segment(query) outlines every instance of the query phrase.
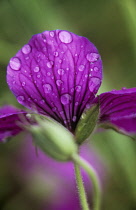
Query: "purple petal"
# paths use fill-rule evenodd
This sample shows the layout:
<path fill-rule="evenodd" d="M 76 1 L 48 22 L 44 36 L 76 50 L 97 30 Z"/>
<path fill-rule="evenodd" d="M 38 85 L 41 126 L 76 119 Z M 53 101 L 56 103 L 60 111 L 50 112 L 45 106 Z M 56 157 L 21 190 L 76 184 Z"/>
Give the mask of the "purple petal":
<path fill-rule="evenodd" d="M 125 131 L 128 133 L 136 133 L 136 88 L 126 89 L 123 88 L 122 90 L 112 90 L 114 91 L 104 93 L 99 96 L 100 98 L 100 107 L 101 111 L 100 120 L 101 123 L 106 122 L 112 123 L 120 129 Z"/>
<path fill-rule="evenodd" d="M 35 109 L 42 114 L 48 115 L 60 122 L 70 129 L 74 129 L 75 126 L 84 109 L 88 103 L 91 103 L 101 84 L 102 76 L 102 62 L 97 49 L 88 39 L 77 35 L 67 31 L 56 30 L 54 31 L 46 31 L 40 34 L 34 35 L 26 45 L 10 60 L 7 70 L 7 81 L 11 90 L 17 98 L 18 102 L 31 109 Z"/>
<path fill-rule="evenodd" d="M 22 131 L 22 129 L 17 123 L 17 122 L 21 122 L 21 115 L 27 114 L 26 113 L 26 112 L 22 110 L 20 110 L 12 106 L 5 106 L 1 108 L 0 109 L 0 141 L 4 141 L 6 138 L 11 137 L 15 135 L 16 135 Z"/>

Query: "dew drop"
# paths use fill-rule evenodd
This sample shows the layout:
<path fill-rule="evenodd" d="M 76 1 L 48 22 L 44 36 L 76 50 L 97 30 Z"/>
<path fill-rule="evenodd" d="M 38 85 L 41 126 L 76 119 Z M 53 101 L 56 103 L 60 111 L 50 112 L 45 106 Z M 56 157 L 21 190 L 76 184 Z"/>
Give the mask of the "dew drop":
<path fill-rule="evenodd" d="M 85 74 L 85 78 L 89 77 L 88 76 L 88 74 Z"/>
<path fill-rule="evenodd" d="M 78 67 L 79 71 L 83 71 L 85 67 L 84 65 L 81 65 Z"/>
<path fill-rule="evenodd" d="M 126 90 L 127 88 L 126 87 L 122 87 L 122 90 Z"/>
<path fill-rule="evenodd" d="M 45 94 L 46 93 L 48 93 L 52 92 L 52 86 L 50 84 L 47 84 L 43 85 L 43 86 Z"/>
<path fill-rule="evenodd" d="M 78 117 L 74 116 L 73 116 L 72 120 L 74 121 L 72 122 L 76 122 L 76 118 Z"/>
<path fill-rule="evenodd" d="M 69 71 L 69 68 L 66 68 L 67 71 Z"/>
<path fill-rule="evenodd" d="M 96 92 L 98 89 L 101 83 L 100 79 L 96 77 L 95 77 L 91 78 L 91 79 L 89 83 L 89 90 L 92 92 Z"/>
<path fill-rule="evenodd" d="M 23 100 L 24 102 L 24 96 L 18 96 L 17 99 L 20 104 Z"/>
<path fill-rule="evenodd" d="M 71 88 L 71 93 L 75 92 L 74 91 L 74 88 Z"/>
<path fill-rule="evenodd" d="M 57 109 L 58 108 L 54 107 L 53 106 L 52 111 L 56 111 Z"/>
<path fill-rule="evenodd" d="M 79 102 L 75 102 L 75 106 L 78 106 Z"/>
<path fill-rule="evenodd" d="M 56 57 L 60 54 L 58 52 L 54 52 L 54 56 Z"/>
<path fill-rule="evenodd" d="M 47 75 L 50 76 L 52 74 L 49 72 L 47 72 Z"/>
<path fill-rule="evenodd" d="M 28 56 L 24 58 L 27 60 L 29 60 L 29 56 Z"/>
<path fill-rule="evenodd" d="M 28 44 L 24 45 L 22 48 L 22 52 L 25 54 L 29 54 L 31 51 L 31 46 Z"/>
<path fill-rule="evenodd" d="M 22 82 L 22 86 L 24 87 L 26 83 L 24 82 Z"/>
<path fill-rule="evenodd" d="M 43 51 L 46 52 L 47 51 L 46 47 L 43 47 Z"/>
<path fill-rule="evenodd" d="M 40 69 L 39 66 L 37 66 L 34 68 L 34 72 L 39 72 Z"/>
<path fill-rule="evenodd" d="M 53 61 L 49 61 L 48 63 L 47 61 L 47 66 L 48 68 L 52 68 L 53 65 Z"/>
<path fill-rule="evenodd" d="M 60 115 L 63 115 L 64 113 L 64 111 L 60 111 Z"/>
<path fill-rule="evenodd" d="M 66 105 L 70 103 L 71 101 L 71 96 L 68 94 L 63 94 L 61 97 L 61 103 L 64 105 Z"/>
<path fill-rule="evenodd" d="M 60 65 L 62 62 L 62 60 L 59 60 Z"/>
<path fill-rule="evenodd" d="M 39 74 L 38 73 L 37 78 L 40 78 L 42 76 Z"/>
<path fill-rule="evenodd" d="M 79 92 L 81 91 L 81 86 L 76 86 L 75 89 L 78 93 Z"/>
<path fill-rule="evenodd" d="M 41 99 L 40 104 L 44 104 L 45 102 L 46 101 L 42 100 Z"/>
<path fill-rule="evenodd" d="M 97 72 L 99 71 L 98 67 L 94 67 L 94 71 Z"/>
<path fill-rule="evenodd" d="M 56 82 L 57 86 L 61 86 L 63 83 L 63 81 L 61 80 L 57 80 Z"/>
<path fill-rule="evenodd" d="M 20 70 L 21 64 L 21 62 L 19 58 L 15 57 L 14 57 L 10 59 L 10 67 L 14 70 Z"/>
<path fill-rule="evenodd" d="M 59 34 L 59 38 L 61 42 L 66 43 L 71 43 L 72 41 L 72 37 L 70 33 L 66 31 L 61 31 Z"/>
<path fill-rule="evenodd" d="M 58 69 L 58 74 L 60 75 L 64 75 L 64 69 Z"/>
<path fill-rule="evenodd" d="M 26 114 L 27 119 L 31 119 L 32 115 L 28 113 L 29 114 Z"/>
<path fill-rule="evenodd" d="M 55 37 L 53 36 L 55 35 L 53 31 L 49 31 L 51 32 L 49 33 L 51 37 Z"/>
<path fill-rule="evenodd" d="M 98 53 L 89 53 L 89 55 L 88 53 L 86 57 L 88 61 L 93 62 L 97 61 L 99 58 L 100 57 Z"/>

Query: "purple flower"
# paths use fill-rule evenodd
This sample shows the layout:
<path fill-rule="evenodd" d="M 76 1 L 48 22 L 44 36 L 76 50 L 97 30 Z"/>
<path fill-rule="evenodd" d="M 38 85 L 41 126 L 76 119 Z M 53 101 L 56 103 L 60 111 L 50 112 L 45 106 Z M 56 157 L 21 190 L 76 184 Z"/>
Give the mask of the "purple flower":
<path fill-rule="evenodd" d="M 7 69 L 7 81 L 11 90 L 16 97 L 19 103 L 32 110 L 36 111 L 40 114 L 49 116 L 56 120 L 66 127 L 72 132 L 74 133 L 77 124 L 84 110 L 95 103 L 100 103 L 100 114 L 98 123 L 99 125 L 108 124 L 113 125 L 125 132 L 130 133 L 136 133 L 136 88 L 117 90 L 101 94 L 98 99 L 96 95 L 102 81 L 102 61 L 97 49 L 87 38 L 79 36 L 70 32 L 61 30 L 56 30 L 54 31 L 46 31 L 40 34 L 35 35 L 30 39 L 29 43 L 23 46 L 13 58 L 11 58 Z"/>

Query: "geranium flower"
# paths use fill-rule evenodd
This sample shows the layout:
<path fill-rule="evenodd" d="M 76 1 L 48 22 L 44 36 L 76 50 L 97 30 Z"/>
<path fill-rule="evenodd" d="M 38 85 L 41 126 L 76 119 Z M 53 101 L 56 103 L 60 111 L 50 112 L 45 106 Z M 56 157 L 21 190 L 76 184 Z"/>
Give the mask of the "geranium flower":
<path fill-rule="evenodd" d="M 22 47 L 12 59 L 11 57 L 7 70 L 7 81 L 10 89 L 16 97 L 19 103 L 28 108 L 42 115 L 50 116 L 51 117 L 63 125 L 73 133 L 74 133 L 80 118 L 85 109 L 90 107 L 96 103 L 100 105 L 100 112 L 98 121 L 98 125 L 102 125 L 104 127 L 113 127 L 114 129 L 128 134 L 136 132 L 136 88 L 128 89 L 116 90 L 104 93 L 97 96 L 96 95 L 102 81 L 102 61 L 97 49 L 88 39 L 67 31 L 61 30 L 57 30 L 53 31 L 46 31 L 40 34 L 34 35 L 27 44 Z M 0 115 L 0 123 L 4 125 L 4 130 L 0 130 L 0 134 L 1 140 L 5 137 L 11 136 L 18 133 L 20 131 L 14 132 L 18 125 L 9 127 L 9 121 L 12 115 L 13 121 L 17 121 L 19 112 L 12 108 L 11 113 L 8 108 L 7 113 Z M 1 110 L 2 113 L 3 108 Z"/>

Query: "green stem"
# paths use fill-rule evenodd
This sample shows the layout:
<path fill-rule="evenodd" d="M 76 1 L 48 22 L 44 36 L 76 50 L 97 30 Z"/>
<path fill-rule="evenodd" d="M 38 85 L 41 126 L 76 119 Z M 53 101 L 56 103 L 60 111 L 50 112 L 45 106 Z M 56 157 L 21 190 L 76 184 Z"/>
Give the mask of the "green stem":
<path fill-rule="evenodd" d="M 75 164 L 77 164 L 82 167 L 84 168 L 84 169 L 88 174 L 90 178 L 93 185 L 93 210 L 100 210 L 101 198 L 101 192 L 99 180 L 95 171 L 91 165 L 85 160 L 77 154 L 75 154 L 72 156 L 72 160 L 73 160 Z M 85 206 L 83 209 L 84 210 L 86 210 Z M 81 199 L 81 196 L 80 197 Z"/>
<path fill-rule="evenodd" d="M 89 206 L 88 205 L 86 193 L 85 191 L 83 182 L 81 173 L 80 168 L 78 165 L 78 164 L 75 163 L 74 165 L 75 167 L 76 183 L 77 183 L 78 190 L 80 202 L 80 204 L 83 210 L 89 210 Z"/>

